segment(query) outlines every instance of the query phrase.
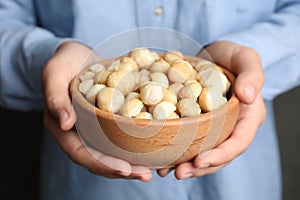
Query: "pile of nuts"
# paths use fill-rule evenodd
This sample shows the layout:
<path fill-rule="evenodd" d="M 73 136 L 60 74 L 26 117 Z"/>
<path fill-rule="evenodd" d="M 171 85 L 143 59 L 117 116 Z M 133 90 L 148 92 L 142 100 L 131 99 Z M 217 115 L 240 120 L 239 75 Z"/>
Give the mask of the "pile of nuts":
<path fill-rule="evenodd" d="M 90 103 L 105 111 L 129 117 L 145 119 L 173 119 L 183 117 L 190 117 L 214 110 L 227 102 L 226 95 L 231 85 L 221 68 L 215 64 L 207 60 L 202 59 L 194 63 L 188 61 L 180 51 L 172 50 L 159 54 L 147 48 L 135 48 L 126 55 L 116 59 L 106 67 L 100 63 L 93 64 L 79 74 L 80 83 L 79 90 Z"/>

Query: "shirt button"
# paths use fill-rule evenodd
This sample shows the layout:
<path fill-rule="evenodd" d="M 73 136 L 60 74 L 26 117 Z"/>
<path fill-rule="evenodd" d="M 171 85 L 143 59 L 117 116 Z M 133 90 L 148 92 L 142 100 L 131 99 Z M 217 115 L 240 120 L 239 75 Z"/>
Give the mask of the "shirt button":
<path fill-rule="evenodd" d="M 154 14 L 157 16 L 161 16 L 163 14 L 163 10 L 164 11 L 162 6 L 157 6 L 154 10 Z"/>

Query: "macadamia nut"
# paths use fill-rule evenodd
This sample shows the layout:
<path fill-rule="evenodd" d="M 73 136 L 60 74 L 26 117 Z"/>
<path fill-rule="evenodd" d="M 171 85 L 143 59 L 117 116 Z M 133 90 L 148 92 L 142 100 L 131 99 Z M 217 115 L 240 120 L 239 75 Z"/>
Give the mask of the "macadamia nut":
<path fill-rule="evenodd" d="M 155 72 L 159 72 L 164 73 L 166 74 L 170 67 L 170 64 L 168 62 L 161 58 L 160 58 L 152 64 L 150 68 L 150 71 Z"/>
<path fill-rule="evenodd" d="M 129 117 L 136 117 L 141 111 L 144 106 L 144 105 L 142 101 L 138 99 L 132 99 L 128 101 L 125 101 L 124 105 L 120 108 L 120 111 L 119 111 L 121 115 Z"/>
<path fill-rule="evenodd" d="M 182 99 L 186 98 L 197 99 L 197 97 L 194 92 L 190 86 L 184 86 L 179 92 L 178 96 L 180 96 L 178 97 Z"/>
<path fill-rule="evenodd" d="M 139 69 L 137 64 L 131 57 L 125 56 L 123 57 L 121 57 L 120 62 L 123 63 L 131 63 L 133 66 L 133 68 Z"/>
<path fill-rule="evenodd" d="M 199 72 L 199 78 L 198 76 L 199 81 L 203 87 L 212 87 L 219 88 L 219 90 L 221 90 L 223 94 L 227 93 L 230 87 L 230 83 L 225 75 L 219 71 L 215 68 L 216 69 L 213 69 L 202 71 Z"/>
<path fill-rule="evenodd" d="M 140 68 L 145 69 L 149 69 L 153 62 L 154 63 L 158 58 L 159 60 L 159 56 L 156 53 L 151 51 L 147 48 L 136 48 L 131 51 L 128 56 L 132 58 L 138 65 Z"/>
<path fill-rule="evenodd" d="M 199 71 L 203 71 L 205 67 L 208 67 L 206 66 L 210 67 L 214 65 L 211 61 L 203 59 L 201 59 L 201 60 L 195 63 L 194 65 L 195 69 L 199 72 Z"/>
<path fill-rule="evenodd" d="M 165 90 L 164 88 L 163 95 L 163 101 L 165 101 L 173 103 L 175 106 L 177 103 L 178 99 L 174 91 L 168 88 L 166 88 Z"/>
<path fill-rule="evenodd" d="M 168 118 L 169 119 L 176 119 L 180 118 L 178 114 L 175 112 L 173 112 L 173 114 L 172 112 Z"/>
<path fill-rule="evenodd" d="M 179 90 L 178 96 L 182 99 L 186 98 L 197 99 L 201 92 L 202 88 L 201 84 L 197 81 L 192 79 L 189 79 L 184 83 L 184 87 Z"/>
<path fill-rule="evenodd" d="M 107 68 L 108 71 L 115 71 L 115 67 L 120 63 L 120 60 L 118 59 L 116 60 L 114 60 Z"/>
<path fill-rule="evenodd" d="M 114 66 L 114 70 L 117 71 L 123 70 L 126 71 L 138 71 L 138 67 L 136 63 L 129 57 L 124 57 L 127 58 L 122 60 L 121 58 L 121 62 L 118 63 Z"/>
<path fill-rule="evenodd" d="M 188 61 L 182 60 L 176 60 L 172 63 L 171 67 L 168 72 L 168 77 L 170 81 L 174 82 L 178 82 L 183 83 L 188 79 L 190 79 L 193 73 L 193 67 Z"/>
<path fill-rule="evenodd" d="M 150 77 L 149 76 L 141 75 L 139 78 L 139 80 L 136 86 L 136 89 L 140 88 L 141 87 L 142 87 L 150 82 Z"/>
<path fill-rule="evenodd" d="M 178 60 L 182 60 L 184 58 L 183 54 L 179 51 L 173 50 L 169 50 L 171 51 L 167 51 L 164 55 L 164 59 L 171 64 L 175 61 Z"/>
<path fill-rule="evenodd" d="M 160 102 L 163 98 L 163 87 L 160 85 L 154 82 L 151 82 L 140 88 L 140 97 L 144 104 L 149 105 L 154 105 Z"/>
<path fill-rule="evenodd" d="M 180 91 L 182 87 L 183 87 L 185 86 L 181 83 L 173 83 L 173 84 L 169 86 L 169 89 L 173 91 L 176 95 L 177 97 L 179 93 L 179 91 Z"/>
<path fill-rule="evenodd" d="M 181 115 L 181 117 L 190 117 L 198 115 L 201 113 L 201 110 L 198 103 L 193 99 L 186 98 L 179 101 L 177 105 L 177 108 Z"/>
<path fill-rule="evenodd" d="M 150 74 L 150 77 L 151 81 L 155 82 L 161 85 L 165 88 L 168 88 L 169 86 L 169 81 L 167 77 L 164 73 L 158 72 L 154 72 Z"/>
<path fill-rule="evenodd" d="M 119 89 L 123 94 L 123 95 L 127 95 L 128 93 L 132 92 L 135 87 L 135 77 L 133 73 L 129 71 L 121 70 L 119 71 L 115 71 L 110 74 L 107 79 L 107 86 Z"/>
<path fill-rule="evenodd" d="M 96 84 L 92 86 L 87 92 L 86 96 L 87 100 L 93 104 L 94 105 L 96 101 L 96 99 L 98 95 L 98 94 L 101 89 L 107 87 L 103 84 Z"/>
<path fill-rule="evenodd" d="M 129 101 L 133 99 L 139 99 L 140 94 L 137 92 L 133 92 L 129 93 L 128 95 L 126 95 L 125 100 L 126 101 L 124 102 Z"/>
<path fill-rule="evenodd" d="M 91 87 L 93 86 L 94 82 L 92 79 L 88 79 L 83 81 L 79 84 L 79 91 L 84 94 L 86 94 Z"/>
<path fill-rule="evenodd" d="M 92 72 L 97 73 L 101 71 L 104 71 L 105 69 L 105 68 L 102 64 L 98 63 L 91 65 L 89 68 Z"/>
<path fill-rule="evenodd" d="M 176 110 L 176 106 L 173 103 L 165 101 L 163 101 L 161 102 L 154 107 L 153 112 L 153 117 L 156 119 L 165 119 L 169 118 L 170 115 Z"/>
<path fill-rule="evenodd" d="M 143 119 L 153 119 L 153 117 L 151 113 L 147 112 L 143 112 L 139 113 L 136 117 L 136 118 Z"/>
<path fill-rule="evenodd" d="M 124 95 L 118 89 L 109 87 L 105 87 L 100 90 L 97 97 L 97 106 L 101 109 L 105 111 L 113 113 L 117 113 L 123 105 L 124 103 Z"/>
<path fill-rule="evenodd" d="M 103 70 L 98 72 L 97 72 L 94 78 L 94 83 L 102 84 L 106 84 L 108 76 L 113 72 L 109 70 Z"/>
<path fill-rule="evenodd" d="M 211 87 L 207 87 L 203 88 L 198 100 L 199 102 L 200 108 L 205 112 L 209 112 L 214 110 L 223 105 L 227 102 L 227 100 L 223 95 L 223 91 L 222 91 L 217 88 Z"/>
<path fill-rule="evenodd" d="M 92 79 L 94 78 L 95 74 L 94 72 L 90 71 L 85 71 L 85 72 L 79 75 L 79 78 L 81 82 L 85 80 Z"/>
<path fill-rule="evenodd" d="M 151 73 L 152 72 L 146 69 L 141 69 L 139 72 L 141 76 L 150 76 Z"/>

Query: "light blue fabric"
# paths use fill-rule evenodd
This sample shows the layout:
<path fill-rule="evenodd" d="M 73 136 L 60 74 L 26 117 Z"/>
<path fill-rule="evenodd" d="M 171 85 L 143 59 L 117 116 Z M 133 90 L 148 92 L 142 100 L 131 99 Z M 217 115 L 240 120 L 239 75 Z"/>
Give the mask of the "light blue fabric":
<path fill-rule="evenodd" d="M 247 1 L 233 0 L 218 1 L 214 0 L 151 0 L 147 1 L 127 0 L 106 1 L 102 0 L 62 0 L 58 1 L 32 0 L 25 1 L 17 0 L 0 0 L 0 73 L 1 77 L 0 104 L 6 107 L 23 110 L 42 109 L 40 78 L 40 74 L 44 65 L 54 52 L 63 37 L 74 37 L 93 47 L 112 35 L 138 27 L 162 27 L 176 30 L 190 36 L 203 46 L 219 39 L 228 39 L 252 47 L 260 53 L 266 74 L 266 82 L 263 91 L 264 98 L 271 100 L 277 95 L 299 84 L 300 80 L 299 53 L 300 40 L 296 37 L 300 36 L 300 0 L 270 0 L 262 2 L 258 0 Z M 160 16 L 155 16 L 154 11 L 157 6 L 162 6 L 165 12 Z M 282 74 L 289 78 L 282 79 Z M 13 79 L 15 84 L 10 84 Z"/>
<path fill-rule="evenodd" d="M 198 178 L 188 179 L 179 181 L 175 179 L 172 172 L 165 178 L 161 178 L 153 171 L 154 178 L 148 183 L 136 181 L 130 181 L 118 179 L 109 179 L 93 175 L 87 170 L 80 166 L 73 164 L 69 159 L 61 150 L 51 136 L 46 134 L 44 139 L 42 157 L 43 174 L 42 187 L 43 200 L 141 200 L 156 200 L 160 199 L 169 200 L 269 200 L 281 200 L 281 173 L 277 140 L 275 134 L 273 123 L 272 102 L 265 102 L 269 112 L 265 123 L 260 129 L 254 141 L 248 150 L 227 166 L 214 174 Z"/>
<path fill-rule="evenodd" d="M 43 109 L 40 79 L 40 74 L 47 60 L 52 56 L 59 44 L 67 38 L 73 38 L 94 47 L 111 36 L 138 27 L 162 27 L 175 30 L 184 33 L 203 46 L 217 40 L 225 39 L 249 46 L 257 50 L 261 56 L 266 79 L 263 89 L 263 95 L 266 100 L 271 100 L 279 94 L 299 84 L 300 80 L 300 58 L 298 48 L 300 44 L 300 0 L 270 0 L 266 1 L 256 0 L 249 1 L 231 0 L 150 0 L 146 1 L 138 0 L 116 0 L 112 1 L 98 0 L 26 0 L 0 0 L 0 105 L 10 108 L 22 110 Z M 43 155 L 43 199 L 58 200 L 131 199 L 162 199 L 249 200 L 279 200 L 281 195 L 280 183 L 280 166 L 278 148 L 276 141 L 271 101 L 266 101 L 268 112 L 268 118 L 260 129 L 254 142 L 248 151 L 219 172 L 209 176 L 181 181 L 176 181 L 171 173 L 167 178 L 162 179 L 157 176 L 149 183 L 141 183 L 137 181 L 110 180 L 92 175 L 86 170 L 79 166 L 73 164 L 59 149 L 49 136 L 45 136 L 45 141 Z M 155 15 L 154 11 L 157 6 L 162 6 L 163 11 L 162 15 Z"/>

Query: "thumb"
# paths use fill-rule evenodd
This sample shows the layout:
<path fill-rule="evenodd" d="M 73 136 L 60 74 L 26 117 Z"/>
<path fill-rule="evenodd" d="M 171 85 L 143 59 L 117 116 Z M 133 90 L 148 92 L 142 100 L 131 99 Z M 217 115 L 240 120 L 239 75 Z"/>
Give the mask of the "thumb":
<path fill-rule="evenodd" d="M 67 130 L 71 129 L 74 125 L 76 120 L 76 115 L 73 107 L 71 101 L 69 94 L 69 85 L 75 75 L 79 72 L 81 68 L 83 63 L 89 64 L 101 59 L 98 55 L 93 52 L 90 48 L 82 44 L 74 42 L 64 42 L 58 49 L 53 58 L 49 60 L 45 67 L 43 71 L 42 77 L 44 93 L 44 100 L 47 108 L 54 116 L 58 121 L 62 130 Z"/>
<path fill-rule="evenodd" d="M 54 64 L 50 62 L 45 68 L 43 75 L 44 97 L 45 103 L 47 108 L 50 112 L 57 120 L 60 125 L 60 128 L 65 131 L 71 129 L 74 125 L 76 120 L 76 116 L 69 94 L 69 83 L 71 80 L 67 78 L 69 76 L 64 76 L 65 73 L 67 73 L 65 69 L 64 71 L 62 66 L 60 69 L 55 70 L 56 66 L 51 66 Z"/>
<path fill-rule="evenodd" d="M 258 68 L 255 67 L 251 68 L 247 68 L 243 69 L 237 77 L 236 79 L 235 86 L 234 85 L 236 94 L 238 97 L 243 103 L 250 104 L 254 101 L 260 91 L 263 84 L 264 78 L 263 72 L 262 70 L 258 70 L 256 69 Z"/>

